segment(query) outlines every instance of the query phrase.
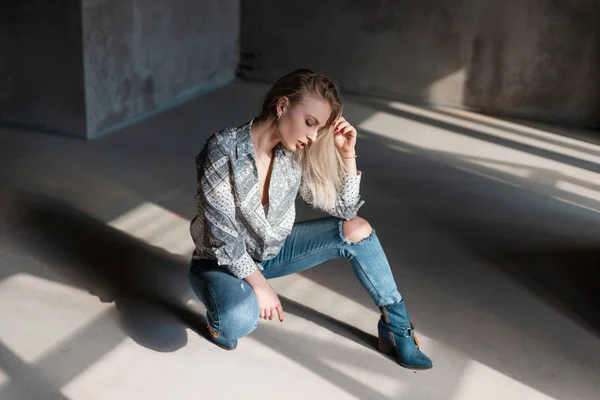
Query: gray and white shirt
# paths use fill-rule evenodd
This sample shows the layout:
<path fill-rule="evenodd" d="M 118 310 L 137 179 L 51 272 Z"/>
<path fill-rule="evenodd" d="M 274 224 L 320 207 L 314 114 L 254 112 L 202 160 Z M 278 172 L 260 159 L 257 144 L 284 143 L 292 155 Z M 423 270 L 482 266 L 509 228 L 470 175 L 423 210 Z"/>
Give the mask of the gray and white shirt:
<path fill-rule="evenodd" d="M 211 259 L 228 268 L 233 275 L 241 279 L 253 273 L 257 268 L 263 270 L 260 262 L 275 257 L 292 229 L 295 219 L 295 200 L 299 192 L 304 201 L 312 205 L 312 193 L 302 184 L 302 168 L 293 155 L 280 144 L 275 149 L 269 189 L 268 211 L 263 207 L 259 193 L 258 176 L 251 136 L 252 120 L 239 128 L 226 128 L 212 135 L 196 158 L 197 178 L 197 193 L 195 197 L 198 213 L 191 223 L 190 231 L 196 247 L 192 259 Z M 335 209 L 323 210 L 331 215 L 347 220 L 354 218 L 363 204 L 359 192 L 361 173 L 357 175 L 344 174 Z"/>

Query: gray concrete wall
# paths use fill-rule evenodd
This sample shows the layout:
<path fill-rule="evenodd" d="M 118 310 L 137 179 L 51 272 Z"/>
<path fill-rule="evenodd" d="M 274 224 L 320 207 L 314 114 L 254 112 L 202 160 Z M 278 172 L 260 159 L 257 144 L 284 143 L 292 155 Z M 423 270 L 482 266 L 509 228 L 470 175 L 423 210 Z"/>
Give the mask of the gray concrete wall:
<path fill-rule="evenodd" d="M 94 138 L 233 81 L 239 54 L 239 0 L 112 0 L 24 1 L 10 0 L 0 5 L 0 122 L 53 131 L 85 138 Z"/>
<path fill-rule="evenodd" d="M 0 122 L 85 137 L 85 109 L 81 38 L 82 33 L 80 0 L 16 1 L 9 0 L 0 3 Z"/>
<path fill-rule="evenodd" d="M 91 138 L 115 129 L 138 118 L 148 115 L 233 81 L 238 57 L 239 19 L 239 0 L 169 0 L 83 0 L 84 57 L 88 131 Z"/>
<path fill-rule="evenodd" d="M 377 0 L 340 0 L 335 2 L 247 0 L 242 2 L 242 54 L 256 56 L 242 58 L 246 78 L 271 82 L 282 74 L 299 67 L 309 67 L 331 75 L 348 91 L 411 101 L 440 104 L 473 109 L 481 112 L 592 127 L 600 127 L 600 7 L 595 0 L 580 0 L 573 2 L 554 0 L 501 1 L 457 0 L 423 0 L 418 2 Z"/>

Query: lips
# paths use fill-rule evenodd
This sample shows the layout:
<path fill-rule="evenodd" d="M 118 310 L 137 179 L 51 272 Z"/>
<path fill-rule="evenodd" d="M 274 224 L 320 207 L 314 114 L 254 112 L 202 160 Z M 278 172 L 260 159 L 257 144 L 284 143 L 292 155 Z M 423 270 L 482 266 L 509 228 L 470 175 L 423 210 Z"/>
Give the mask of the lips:
<path fill-rule="evenodd" d="M 298 141 L 297 143 L 297 147 L 301 148 L 302 149 L 304 148 L 306 144 L 304 142 Z"/>

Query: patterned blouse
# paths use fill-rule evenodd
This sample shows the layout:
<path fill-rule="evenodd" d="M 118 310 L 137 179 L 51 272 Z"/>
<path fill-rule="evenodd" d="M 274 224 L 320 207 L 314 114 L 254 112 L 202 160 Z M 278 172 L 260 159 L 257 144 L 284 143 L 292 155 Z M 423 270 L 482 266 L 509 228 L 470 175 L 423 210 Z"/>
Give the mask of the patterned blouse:
<path fill-rule="evenodd" d="M 196 159 L 198 185 L 195 197 L 198 213 L 192 221 L 190 231 L 196 246 L 192 258 L 216 260 L 219 265 L 225 265 L 233 275 L 241 279 L 253 273 L 257 268 L 262 270 L 261 262 L 275 257 L 292 229 L 295 219 L 295 200 L 298 194 L 311 205 L 312 194 L 302 183 L 302 169 L 295 157 L 280 144 L 275 149 L 269 189 L 268 213 L 262 204 L 259 193 L 258 177 L 251 135 L 252 120 L 240 127 L 223 129 L 210 137 Z M 359 191 L 361 175 L 360 171 L 357 175 L 344 174 L 335 209 L 321 210 L 341 219 L 353 219 L 364 202 L 360 199 Z"/>

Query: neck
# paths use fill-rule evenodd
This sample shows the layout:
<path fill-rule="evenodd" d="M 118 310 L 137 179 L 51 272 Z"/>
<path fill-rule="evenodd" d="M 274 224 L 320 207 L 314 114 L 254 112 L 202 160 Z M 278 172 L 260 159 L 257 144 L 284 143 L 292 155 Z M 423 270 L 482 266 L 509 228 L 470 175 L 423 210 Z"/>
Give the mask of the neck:
<path fill-rule="evenodd" d="M 270 154 L 280 141 L 279 135 L 274 126 L 263 121 L 256 119 L 255 120 L 252 125 L 251 132 L 251 137 L 256 151 L 262 154 Z"/>

